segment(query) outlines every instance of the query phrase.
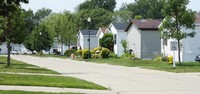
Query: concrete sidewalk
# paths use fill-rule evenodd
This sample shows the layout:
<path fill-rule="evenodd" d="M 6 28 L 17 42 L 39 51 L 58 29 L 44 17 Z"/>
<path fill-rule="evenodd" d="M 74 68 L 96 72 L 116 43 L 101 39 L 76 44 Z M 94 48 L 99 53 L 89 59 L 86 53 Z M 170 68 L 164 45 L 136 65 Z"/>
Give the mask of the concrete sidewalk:
<path fill-rule="evenodd" d="M 96 83 L 102 85 L 111 89 L 113 91 L 110 93 L 125 94 L 196 94 L 200 91 L 199 86 L 200 88 L 200 73 L 173 73 L 158 71 L 142 69 L 135 67 L 130 67 L 116 66 L 104 64 L 97 64 L 88 62 L 69 60 L 70 59 L 48 58 L 44 58 L 27 56 L 19 55 L 13 55 L 15 56 L 11 56 L 11 58 L 31 64 L 35 65 L 56 71 L 66 76 L 70 76 L 82 79 Z M 100 94 L 102 93 L 97 93 Z"/>
<path fill-rule="evenodd" d="M 0 90 L 16 90 L 25 91 L 40 92 L 45 92 L 60 93 L 67 93 L 65 92 L 70 93 L 77 93 L 92 94 L 115 94 L 114 92 L 107 90 L 98 90 L 84 89 L 80 89 L 68 88 L 64 88 L 48 87 L 44 87 L 28 86 L 12 86 L 0 85 Z"/>

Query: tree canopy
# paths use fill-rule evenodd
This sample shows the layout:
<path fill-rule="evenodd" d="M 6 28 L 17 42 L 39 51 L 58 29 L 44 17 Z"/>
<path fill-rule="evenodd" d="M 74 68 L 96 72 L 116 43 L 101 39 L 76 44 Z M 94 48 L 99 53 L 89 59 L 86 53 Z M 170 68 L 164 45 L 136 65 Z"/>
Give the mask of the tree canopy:
<path fill-rule="evenodd" d="M 17 10 L 18 6 L 20 6 L 20 3 L 27 3 L 30 1 L 28 0 L 0 0 L 0 15 L 4 17 L 8 17 L 9 15 Z"/>
<path fill-rule="evenodd" d="M 89 9 L 89 10 L 101 8 L 105 10 L 113 12 L 116 6 L 116 1 L 114 0 L 86 0 L 86 1 L 82 3 L 77 7 L 77 11 L 86 10 L 84 9 Z"/>
<path fill-rule="evenodd" d="M 52 42 L 54 38 L 52 38 L 53 34 L 54 33 L 51 33 L 48 29 L 47 24 L 46 26 L 47 22 L 45 22 L 45 18 L 50 15 L 52 11 L 50 10 L 52 9 L 41 8 L 43 9 L 39 9 L 34 15 L 33 12 L 29 16 L 32 22 L 32 24 L 27 24 L 27 28 L 28 27 L 32 26 L 34 28 L 32 29 L 31 30 L 31 34 L 27 35 L 26 39 L 23 43 L 27 49 L 28 49 L 32 51 L 36 50 L 37 51 L 45 50 L 47 51 L 52 46 Z M 41 33 L 41 35 L 38 34 Z M 29 11 L 31 11 L 30 9 Z M 42 38 L 42 42 L 41 40 Z M 40 44 L 39 42 L 40 40 Z"/>
<path fill-rule="evenodd" d="M 132 18 L 131 16 L 133 15 L 133 12 L 128 10 L 118 10 L 120 11 L 115 11 L 113 14 L 113 22 L 118 23 L 125 23 L 129 22 Z"/>
<path fill-rule="evenodd" d="M 161 10 L 162 10 L 163 6 L 164 5 L 166 0 L 135 0 L 135 2 L 133 3 L 121 5 L 123 6 L 119 9 L 122 10 L 128 10 L 133 12 L 132 17 L 133 18 L 137 15 L 139 15 L 143 17 L 145 19 L 151 18 L 154 19 L 162 19 L 163 17 Z"/>
<path fill-rule="evenodd" d="M 57 42 L 62 44 L 62 45 L 64 44 L 69 46 L 67 47 L 70 47 L 72 43 L 73 44 L 74 44 L 76 39 L 75 40 L 76 36 L 76 34 L 78 31 L 76 28 L 76 24 L 74 22 L 75 18 L 74 20 L 74 15 L 67 11 L 62 12 L 64 13 L 54 14 L 50 15 L 46 20 L 48 22 L 47 24 L 50 31 L 54 32 L 55 36 L 53 37 L 55 37 Z M 64 53 L 63 49 L 61 49 L 62 51 L 62 53 Z"/>
<path fill-rule="evenodd" d="M 106 26 L 110 24 L 111 21 L 112 23 L 112 12 L 107 11 L 103 9 L 99 8 L 100 9 L 96 9 L 88 10 L 90 9 L 83 10 L 76 14 L 76 23 L 78 27 L 79 25 L 79 29 L 86 29 L 88 28 L 88 24 L 87 19 L 89 16 L 92 20 L 91 23 L 92 23 L 90 27 L 92 27 L 89 29 L 98 29 L 99 27 Z"/>

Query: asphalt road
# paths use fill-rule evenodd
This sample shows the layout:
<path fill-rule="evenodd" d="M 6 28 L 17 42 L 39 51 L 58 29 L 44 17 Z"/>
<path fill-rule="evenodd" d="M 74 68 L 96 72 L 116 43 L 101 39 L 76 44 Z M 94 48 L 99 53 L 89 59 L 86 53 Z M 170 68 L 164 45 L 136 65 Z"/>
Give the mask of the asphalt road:
<path fill-rule="evenodd" d="M 137 67 L 128 67 L 116 66 L 104 64 L 98 64 L 87 62 L 70 60 L 70 59 L 48 58 L 44 58 L 28 56 L 20 55 L 12 55 L 11 58 L 31 64 L 35 65 L 56 71 L 62 73 L 63 75 L 70 76 L 82 79 L 89 81 L 108 87 L 114 92 L 117 94 L 199 94 L 200 92 L 200 73 L 172 73 L 160 71 L 141 69 Z"/>

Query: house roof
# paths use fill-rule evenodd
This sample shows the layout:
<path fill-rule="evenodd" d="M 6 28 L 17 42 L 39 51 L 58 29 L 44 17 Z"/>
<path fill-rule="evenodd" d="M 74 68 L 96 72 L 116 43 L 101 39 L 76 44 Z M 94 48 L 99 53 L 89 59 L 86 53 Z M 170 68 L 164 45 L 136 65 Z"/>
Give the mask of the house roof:
<path fill-rule="evenodd" d="M 114 27 L 118 30 L 125 30 L 125 29 L 127 25 L 127 23 L 112 23 Z"/>
<path fill-rule="evenodd" d="M 103 33 L 105 33 L 107 29 L 106 27 L 102 27 L 100 28 Z"/>
<path fill-rule="evenodd" d="M 84 35 L 89 35 L 89 30 L 80 30 L 80 32 Z M 90 30 L 90 35 L 96 35 L 98 31 L 99 30 Z"/>
<path fill-rule="evenodd" d="M 197 13 L 195 14 L 196 18 L 195 22 L 198 23 L 200 23 L 200 13 Z"/>
<path fill-rule="evenodd" d="M 161 22 L 160 20 L 153 20 L 151 19 L 147 20 L 141 19 L 143 20 L 132 20 L 128 25 L 125 30 L 126 31 L 128 31 L 132 24 L 133 24 L 139 28 L 137 29 L 144 30 L 158 30 L 158 28 Z"/>
<path fill-rule="evenodd" d="M 107 29 L 107 27 L 103 27 L 99 28 L 99 29 L 96 35 L 97 37 L 102 31 L 103 34 L 106 33 Z"/>

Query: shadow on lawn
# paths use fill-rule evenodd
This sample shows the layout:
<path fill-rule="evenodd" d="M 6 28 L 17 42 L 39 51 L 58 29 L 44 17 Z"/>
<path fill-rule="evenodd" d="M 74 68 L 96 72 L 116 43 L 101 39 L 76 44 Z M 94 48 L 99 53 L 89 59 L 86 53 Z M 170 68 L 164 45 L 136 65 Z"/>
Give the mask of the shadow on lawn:
<path fill-rule="evenodd" d="M 5 64 L 7 63 L 1 62 L 0 63 L 1 64 Z"/>

